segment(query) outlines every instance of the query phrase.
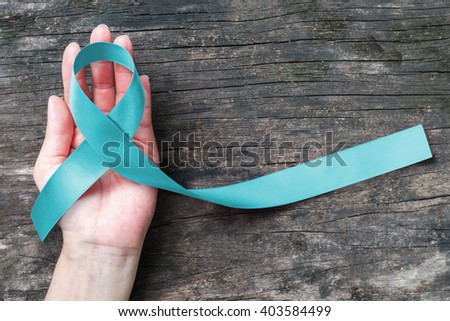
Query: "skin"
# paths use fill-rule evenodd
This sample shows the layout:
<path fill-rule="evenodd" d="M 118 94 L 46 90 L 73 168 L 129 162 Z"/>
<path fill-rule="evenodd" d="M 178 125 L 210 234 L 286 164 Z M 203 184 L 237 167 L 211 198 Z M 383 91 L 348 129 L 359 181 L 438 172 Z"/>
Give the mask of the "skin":
<path fill-rule="evenodd" d="M 128 300 L 133 285 L 144 239 L 154 214 L 157 198 L 157 189 L 132 182 L 109 170 L 74 204 L 58 223 L 62 231 L 63 245 L 46 298 L 48 300 Z M 34 177 L 37 187 L 41 190 L 47 181 L 58 167 L 84 139 L 75 125 L 68 105 L 70 80 L 74 60 L 80 49 L 79 44 L 71 43 L 65 48 L 62 65 L 62 76 L 64 88 L 64 99 L 56 96 L 50 96 L 48 104 L 48 118 L 45 139 L 34 168 Z M 131 77 L 131 72 L 119 65 L 104 61 L 91 63 L 92 92 L 89 93 L 84 70 L 78 73 L 77 78 L 84 91 L 105 114 L 111 110 L 127 90 Z M 157 164 L 159 160 L 151 118 L 150 82 L 148 76 L 141 76 L 141 81 L 145 91 L 146 102 L 144 114 L 133 140 L 140 142 L 139 146 L 148 146 L 144 152 Z M 112 42 L 112 37 L 107 25 L 99 25 L 91 33 L 90 42 Z M 128 36 L 121 35 L 114 39 L 114 43 L 126 48 L 133 57 L 132 43 Z"/>

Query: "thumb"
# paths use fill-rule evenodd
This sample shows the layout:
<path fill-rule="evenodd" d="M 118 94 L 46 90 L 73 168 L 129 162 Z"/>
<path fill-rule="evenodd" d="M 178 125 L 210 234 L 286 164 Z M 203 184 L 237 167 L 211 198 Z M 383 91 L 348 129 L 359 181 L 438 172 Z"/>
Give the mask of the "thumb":
<path fill-rule="evenodd" d="M 61 163 L 67 158 L 69 154 L 74 131 L 74 123 L 69 109 L 64 100 L 56 96 L 50 96 L 48 104 L 47 124 L 45 138 L 40 152 L 36 162 L 33 174 L 36 185 L 41 190 L 50 177 Z"/>

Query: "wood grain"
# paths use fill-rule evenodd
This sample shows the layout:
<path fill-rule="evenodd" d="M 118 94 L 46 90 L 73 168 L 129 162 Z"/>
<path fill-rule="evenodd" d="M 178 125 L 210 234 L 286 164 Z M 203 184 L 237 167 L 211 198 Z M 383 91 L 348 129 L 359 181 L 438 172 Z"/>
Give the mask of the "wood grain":
<path fill-rule="evenodd" d="M 229 158 L 234 152 L 231 142 L 253 142 L 259 156 L 270 149 L 276 156 L 283 152 L 275 146 L 262 143 L 264 135 L 270 134 L 273 142 L 291 141 L 295 145 L 289 152 L 301 152 L 306 142 L 323 142 L 327 131 L 333 133 L 334 142 L 345 141 L 348 147 L 422 123 L 426 129 L 434 159 L 312 199 L 274 209 L 247 211 L 226 208 L 165 192 L 160 193 L 157 211 L 144 247 L 132 300 L 229 300 L 244 299 L 299 300 L 450 300 L 450 39 L 450 7 L 447 1 L 420 2 L 300 1 L 263 1 L 189 2 L 131 1 L 127 3 L 96 1 L 1 2 L 0 7 L 0 32 L 1 212 L 0 263 L 2 274 L 0 289 L 3 300 L 39 300 L 44 298 L 61 245 L 61 235 L 56 229 L 44 243 L 39 241 L 28 215 L 38 192 L 32 178 L 32 169 L 43 139 L 48 95 L 62 93 L 60 70 L 62 50 L 71 40 L 87 45 L 90 31 L 100 22 L 109 25 L 115 36 L 124 33 L 130 36 L 135 44 L 137 65 L 140 73 L 149 75 L 152 81 L 155 130 L 159 142 L 169 141 L 178 133 L 183 139 L 193 133 L 199 142 L 216 141 L 224 146 L 223 151 Z M 172 164 L 164 169 L 169 175 L 187 187 L 208 187 L 246 180 L 296 164 L 300 159 L 279 157 L 271 162 L 259 162 L 258 166 L 177 167 Z M 184 157 L 194 157 L 200 151 L 188 143 L 163 149 L 164 158 L 179 152 Z M 311 150 L 311 156 L 325 155 L 324 149 Z"/>

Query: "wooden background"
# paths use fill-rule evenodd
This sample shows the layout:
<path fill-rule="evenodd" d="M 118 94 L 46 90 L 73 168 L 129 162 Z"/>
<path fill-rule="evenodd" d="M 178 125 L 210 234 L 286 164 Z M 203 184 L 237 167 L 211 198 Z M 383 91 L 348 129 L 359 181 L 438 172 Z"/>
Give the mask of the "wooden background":
<path fill-rule="evenodd" d="M 233 300 L 237 299 L 304 300 L 450 300 L 450 39 L 450 3 L 446 1 L 277 1 L 135 1 L 127 3 L 94 1 L 0 2 L 0 19 L 1 225 L 0 251 L 2 300 L 40 300 L 45 295 L 61 245 L 60 233 L 56 229 L 45 242 L 40 242 L 28 216 L 37 193 L 32 177 L 32 169 L 44 136 L 47 97 L 52 94 L 62 94 L 60 71 L 62 50 L 72 40 L 87 45 L 90 31 L 98 24 L 106 23 L 115 35 L 127 33 L 135 44 L 136 62 L 141 74 L 149 74 L 152 82 L 155 127 L 158 140 L 170 140 L 178 131 L 182 138 L 193 132 L 201 142 L 215 140 L 224 145 L 234 141 L 262 141 L 263 136 L 270 133 L 273 140 L 295 142 L 298 153 L 305 142 L 315 141 L 323 144 L 326 131 L 331 131 L 335 142 L 346 141 L 348 147 L 422 123 L 426 129 L 434 159 L 312 199 L 274 209 L 247 211 L 226 208 L 165 192 L 160 192 L 157 212 L 145 244 L 132 299 L 145 300 Z M 187 187 L 207 187 L 245 180 L 284 168 L 285 161 L 277 159 L 274 163 L 243 167 L 165 168 L 168 174 Z M 283 153 L 273 146 L 261 143 L 258 152 Z M 184 156 L 193 156 L 193 146 L 179 146 Z M 326 149 L 311 150 L 313 156 L 325 155 Z M 294 165 L 299 159 L 290 159 L 288 165 Z"/>

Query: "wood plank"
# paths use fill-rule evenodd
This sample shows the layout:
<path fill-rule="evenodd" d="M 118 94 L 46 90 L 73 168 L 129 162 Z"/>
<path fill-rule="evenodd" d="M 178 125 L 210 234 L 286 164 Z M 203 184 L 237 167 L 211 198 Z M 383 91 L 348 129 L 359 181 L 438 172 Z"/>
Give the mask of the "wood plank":
<path fill-rule="evenodd" d="M 164 3 L 150 2 L 111 5 L 99 1 L 88 4 L 56 1 L 0 4 L 0 119 L 2 132 L 1 151 L 1 228 L 0 247 L 2 278 L 0 285 L 3 300 L 40 300 L 45 295 L 61 245 L 61 234 L 55 230 L 43 244 L 38 239 L 28 215 L 38 192 L 32 178 L 32 169 L 43 139 L 48 95 L 62 93 L 60 74 L 61 55 L 65 45 L 72 41 L 87 44 L 91 29 L 101 22 L 109 25 L 115 35 L 127 33 L 135 44 L 137 65 L 140 73 L 149 75 L 152 82 L 155 129 L 159 143 L 171 141 L 177 133 L 185 140 L 192 133 L 201 145 L 209 141 L 220 142 L 225 155 L 236 157 L 219 167 L 181 168 L 170 162 L 165 171 L 186 187 L 208 187 L 241 181 L 298 164 L 306 142 L 314 141 L 325 145 L 326 132 L 332 132 L 334 142 L 345 141 L 348 147 L 422 123 L 429 139 L 434 159 L 309 200 L 273 209 L 246 211 L 226 208 L 161 191 L 157 211 L 145 243 L 132 299 L 145 300 L 256 299 L 285 300 L 450 300 L 450 150 L 449 146 L 450 124 L 450 7 L 447 1 L 427 2 L 398 1 L 394 4 L 362 4 L 358 1 L 287 1 L 209 2 L 194 4 L 182 1 Z M 240 157 L 232 147 L 236 143 L 252 142 L 262 161 L 256 166 L 239 166 Z M 178 152 L 184 157 L 201 157 L 202 152 L 192 142 L 161 150 L 165 159 Z M 267 163 L 262 156 L 270 150 L 277 157 Z M 293 143 L 289 150 L 278 150 L 282 141 Z M 311 150 L 311 156 L 323 156 L 327 149 Z M 269 133 L 275 144 L 265 144 L 264 137 Z"/>

